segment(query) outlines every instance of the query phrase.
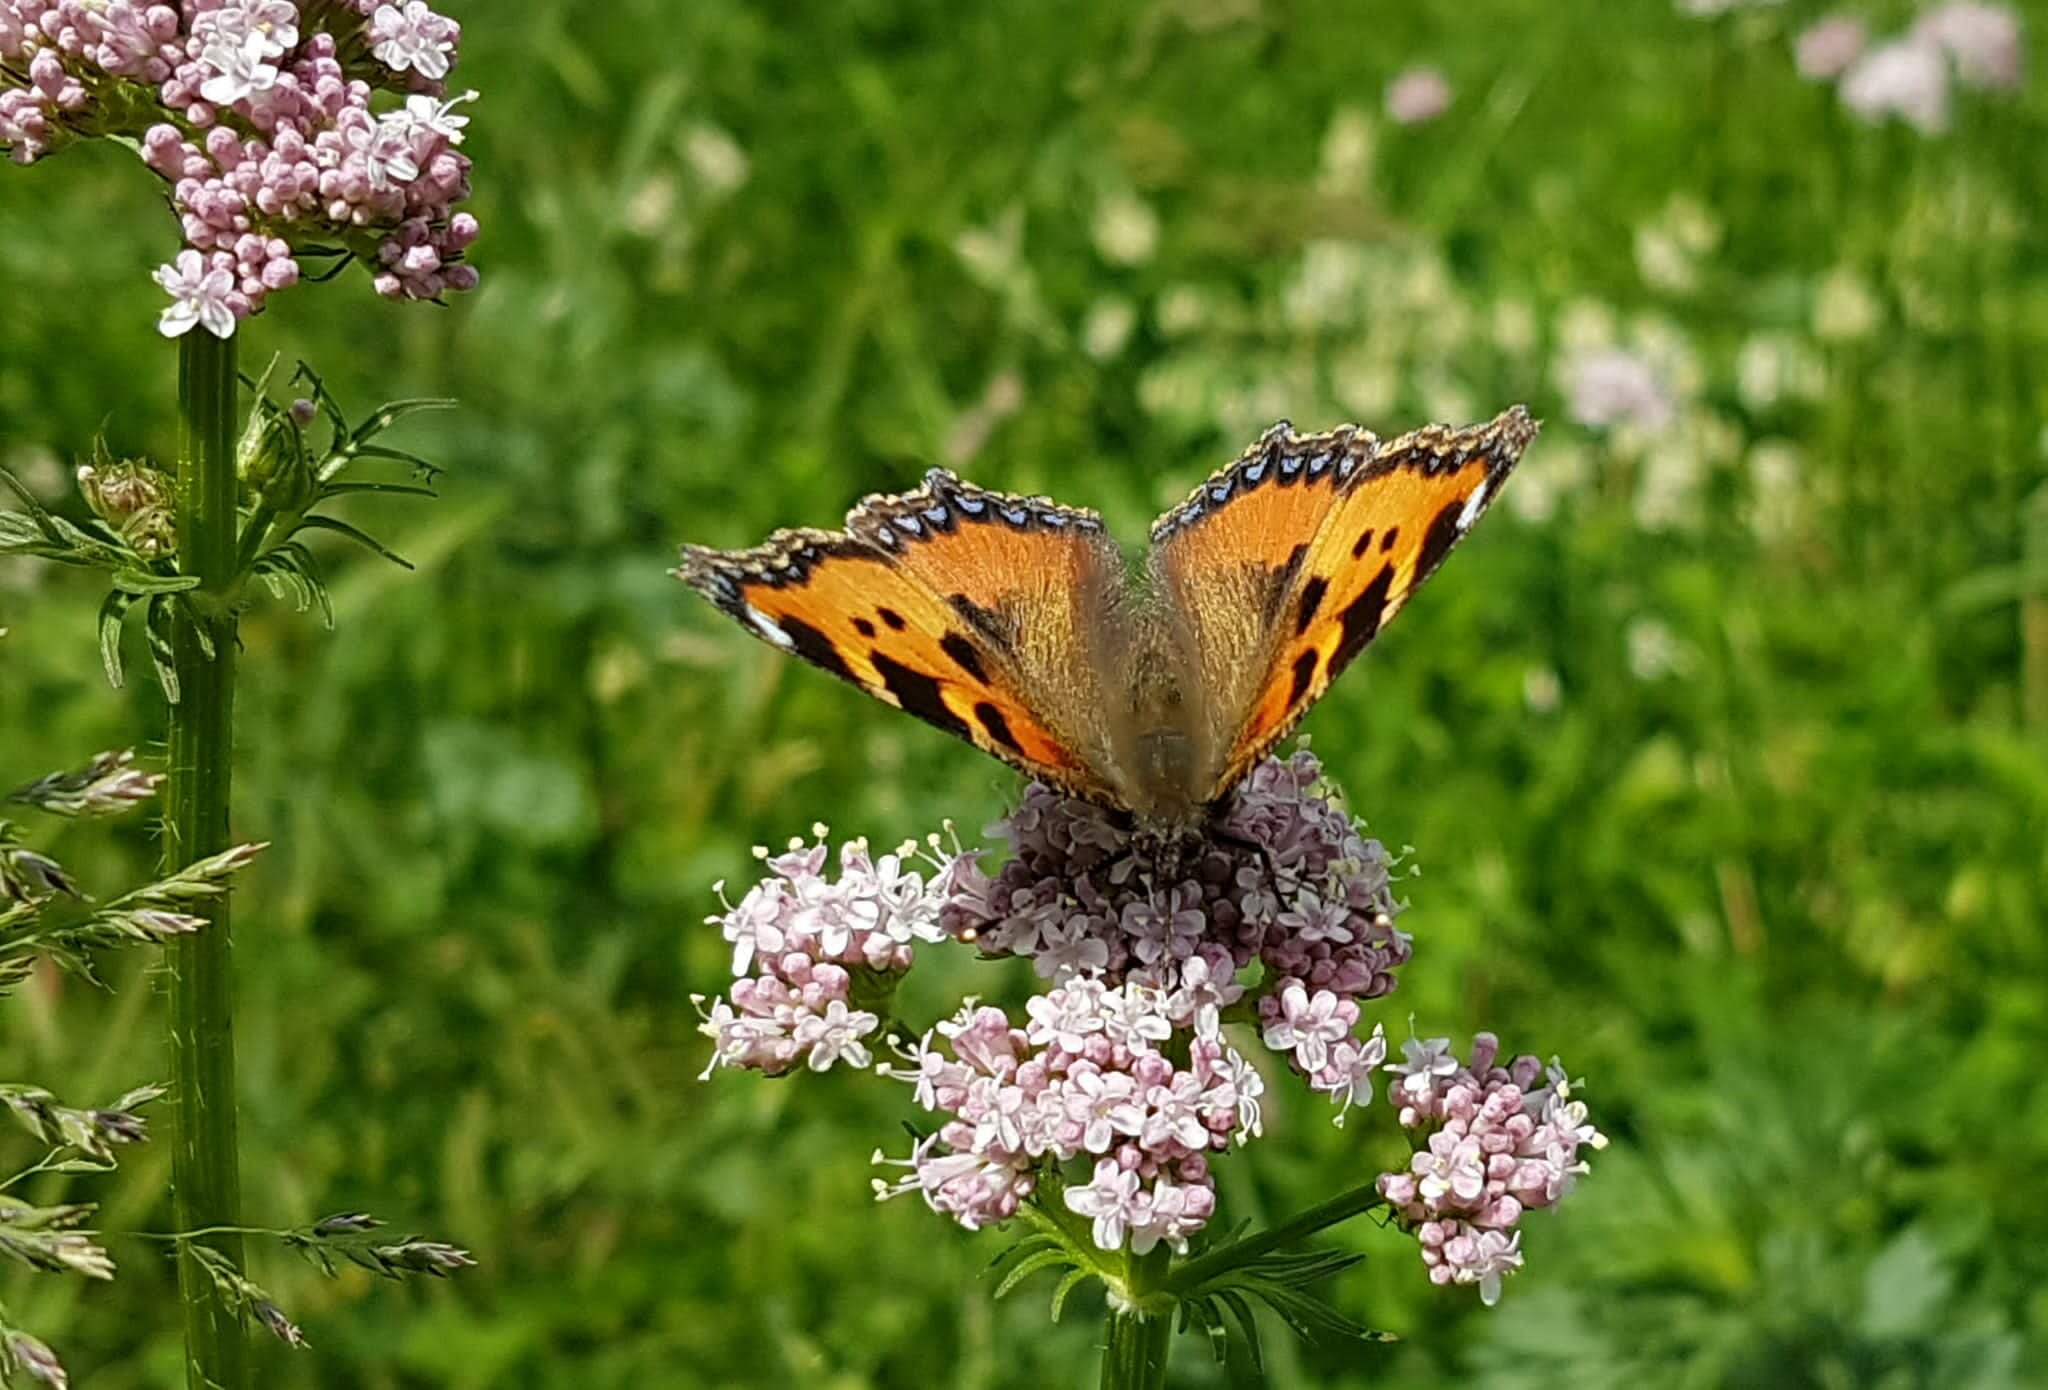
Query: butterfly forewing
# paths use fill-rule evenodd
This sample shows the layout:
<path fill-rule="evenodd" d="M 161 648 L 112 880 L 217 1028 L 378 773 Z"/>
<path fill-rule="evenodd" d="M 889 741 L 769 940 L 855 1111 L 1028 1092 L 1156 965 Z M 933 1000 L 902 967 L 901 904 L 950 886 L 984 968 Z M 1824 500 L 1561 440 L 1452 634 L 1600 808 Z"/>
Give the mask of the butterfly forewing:
<path fill-rule="evenodd" d="M 1092 514 L 982 491 L 935 469 L 922 488 L 907 494 L 869 497 L 849 515 L 846 531 L 780 531 L 760 546 L 737 552 L 685 546 L 679 575 L 753 634 L 1034 775 L 1083 795 L 1108 797 L 1084 712 L 1100 693 L 1083 688 L 1087 637 L 1081 605 L 1102 585 L 1101 554 L 1115 552 Z"/>
<path fill-rule="evenodd" d="M 1487 424 L 1460 430 L 1435 425 L 1384 443 L 1356 430 L 1302 438 L 1270 436 L 1272 463 L 1251 478 L 1242 459 L 1155 527 L 1154 569 L 1200 636 L 1206 682 L 1216 691 L 1219 759 L 1207 794 L 1220 797 L 1292 728 L 1338 675 L 1387 624 L 1491 502 L 1537 427 L 1525 410 L 1516 406 Z M 1231 597 L 1246 590 L 1246 575 L 1271 588 L 1250 605 Z M 1236 665 L 1253 675 L 1211 677 L 1205 672 Z M 1175 518 L 1200 503 L 1196 516 L 1177 524 Z M 1223 480 L 1232 484 L 1219 499 L 1212 492 Z"/>
<path fill-rule="evenodd" d="M 1375 439 L 1355 429 L 1301 438 L 1284 422 L 1272 428 L 1231 465 L 1215 474 L 1152 526 L 1149 564 L 1152 587 L 1172 612 L 1190 650 L 1191 682 L 1198 694 L 1208 760 L 1202 781 L 1213 781 L 1232 752 L 1244 719 L 1263 693 L 1282 611 L 1297 595 L 1308 554 L 1339 498 L 1339 478 L 1362 466 Z"/>

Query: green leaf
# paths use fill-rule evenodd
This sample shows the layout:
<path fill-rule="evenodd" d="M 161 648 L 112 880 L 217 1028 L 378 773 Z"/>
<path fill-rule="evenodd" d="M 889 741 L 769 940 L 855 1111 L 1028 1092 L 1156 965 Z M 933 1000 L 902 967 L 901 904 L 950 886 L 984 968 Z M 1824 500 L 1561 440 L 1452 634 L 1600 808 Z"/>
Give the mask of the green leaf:
<path fill-rule="evenodd" d="M 113 571 L 111 578 L 116 588 L 130 595 L 139 596 L 185 592 L 198 587 L 201 582 L 199 576 L 181 575 L 164 575 L 123 565 Z"/>
<path fill-rule="evenodd" d="M 1065 1251 L 1056 1247 L 1042 1250 L 1019 1261 L 1001 1280 L 994 1291 L 994 1298 L 1000 1299 L 1010 1292 L 1015 1286 L 1031 1275 L 1043 1269 L 1055 1267 L 1074 1267 L 1070 1258 Z"/>
<path fill-rule="evenodd" d="M 117 589 L 109 592 L 100 608 L 98 616 L 99 645 L 104 668 L 111 685 L 118 690 L 125 684 L 121 653 L 121 641 L 126 615 L 136 596 Z"/>
<path fill-rule="evenodd" d="M 432 488 L 424 485 L 367 481 L 352 481 L 325 485 L 322 496 L 331 497 L 363 493 L 397 494 L 438 498 L 439 494 Z"/>
<path fill-rule="evenodd" d="M 1060 1320 L 1065 1304 L 1071 1293 L 1094 1274 L 1094 1270 L 1083 1267 L 1076 1267 L 1063 1278 L 1053 1293 L 1051 1301 L 1051 1318 L 1055 1323 Z"/>
<path fill-rule="evenodd" d="M 1254 1311 L 1248 1300 L 1232 1291 L 1217 1295 L 1218 1304 L 1235 1324 L 1237 1336 L 1226 1338 L 1225 1367 L 1234 1385 L 1242 1387 L 1259 1386 L 1265 1383 L 1263 1349 Z"/>
<path fill-rule="evenodd" d="M 329 517 L 315 515 L 302 518 L 294 529 L 294 534 L 299 530 L 311 529 L 329 531 L 349 538 L 405 569 L 410 570 L 414 568 L 412 564 L 352 524 Z"/>
<path fill-rule="evenodd" d="M 324 626 L 331 631 L 336 624 L 330 596 L 314 556 L 302 543 L 290 542 L 274 549 L 258 559 L 251 571 L 279 598 L 290 596 L 301 612 L 316 602 L 322 613 Z"/>
<path fill-rule="evenodd" d="M 215 660 L 217 653 L 210 623 L 205 622 L 187 595 L 180 594 L 170 597 L 169 601 L 178 605 L 191 627 L 202 657 L 208 661 Z"/>
<path fill-rule="evenodd" d="M 360 444 L 389 428 L 408 415 L 429 410 L 453 408 L 458 402 L 452 398 L 409 398 L 386 403 L 361 424 L 350 436 L 352 440 Z"/>
<path fill-rule="evenodd" d="M 169 632 L 172 615 L 166 595 L 150 598 L 145 618 L 145 639 L 158 680 L 168 703 L 176 705 L 180 699 L 180 688 Z"/>

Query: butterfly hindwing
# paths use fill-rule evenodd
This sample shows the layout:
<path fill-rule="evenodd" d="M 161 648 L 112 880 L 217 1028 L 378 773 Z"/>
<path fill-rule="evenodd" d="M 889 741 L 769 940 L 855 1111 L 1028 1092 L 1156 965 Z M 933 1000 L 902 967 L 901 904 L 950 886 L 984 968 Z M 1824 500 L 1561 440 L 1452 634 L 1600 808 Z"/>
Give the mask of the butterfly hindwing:
<path fill-rule="evenodd" d="M 1433 425 L 1388 442 L 1350 428 L 1307 438 L 1269 431 L 1262 468 L 1247 454 L 1154 527 L 1154 571 L 1196 632 L 1218 749 L 1210 795 L 1220 796 L 1295 725 L 1338 675 L 1386 625 L 1490 504 L 1537 427 L 1524 409 L 1516 406 L 1490 422 L 1461 430 Z"/>
<path fill-rule="evenodd" d="M 1085 711 L 1100 692 L 1076 688 L 1088 639 L 1083 603 L 1115 575 L 1102 561 L 1116 553 L 1093 514 L 974 488 L 938 469 L 915 492 L 867 498 L 848 515 L 846 531 L 785 530 L 747 551 L 684 547 L 680 576 L 755 635 L 1036 776 L 1083 795 L 1107 796 Z"/>

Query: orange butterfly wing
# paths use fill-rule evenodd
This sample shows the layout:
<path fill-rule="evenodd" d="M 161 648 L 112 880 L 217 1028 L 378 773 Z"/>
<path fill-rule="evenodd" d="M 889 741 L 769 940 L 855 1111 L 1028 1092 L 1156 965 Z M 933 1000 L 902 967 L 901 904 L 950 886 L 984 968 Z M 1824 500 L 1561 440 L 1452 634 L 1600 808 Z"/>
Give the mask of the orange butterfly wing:
<path fill-rule="evenodd" d="M 1223 795 L 1294 726 L 1341 672 L 1392 618 L 1489 506 L 1538 426 L 1518 405 L 1486 424 L 1460 429 L 1431 425 L 1386 443 L 1355 427 L 1302 438 L 1280 425 L 1156 524 L 1152 537 L 1154 574 L 1192 630 L 1215 727 L 1216 764 L 1210 799 Z"/>
<path fill-rule="evenodd" d="M 1087 604 L 1117 577 L 1116 552 L 1095 514 L 973 487 L 935 468 L 916 492 L 868 497 L 848 514 L 845 531 L 782 530 L 752 549 L 731 552 L 685 545 L 678 575 L 753 634 L 1032 774 L 1083 796 L 1109 797 L 1086 709 L 1100 700 L 1091 672 Z"/>

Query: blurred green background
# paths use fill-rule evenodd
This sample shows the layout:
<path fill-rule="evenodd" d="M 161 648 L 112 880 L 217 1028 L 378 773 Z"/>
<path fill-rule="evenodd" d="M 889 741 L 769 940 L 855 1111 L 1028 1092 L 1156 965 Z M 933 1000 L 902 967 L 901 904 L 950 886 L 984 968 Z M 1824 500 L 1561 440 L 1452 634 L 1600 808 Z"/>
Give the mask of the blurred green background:
<path fill-rule="evenodd" d="M 1049 1328 L 1042 1280 L 995 1307 L 983 1271 L 1004 1237 L 962 1234 L 912 1200 L 872 1203 L 868 1151 L 902 1148 L 908 1093 L 862 1077 L 710 1080 L 688 997 L 726 981 L 710 884 L 816 820 L 887 841 L 956 819 L 971 840 L 1015 789 L 996 764 L 748 640 L 665 574 L 680 539 L 742 545 L 948 462 L 982 483 L 1099 507 L 1126 538 L 1275 418 L 1393 430 L 1527 401 L 1549 422 L 1493 518 L 1306 725 L 1316 751 L 1390 846 L 1413 845 L 1416 958 L 1383 1021 L 1565 1057 L 1614 1144 L 1560 1215 L 1535 1221 L 1501 1307 L 1428 1285 L 1408 1239 L 1364 1221 L 1339 1236 L 1370 1255 L 1333 1296 L 1398 1343 L 1277 1350 L 1276 1386 L 1999 1386 L 2046 1383 L 2048 883 L 2048 248 L 2044 88 L 1959 92 L 1947 134 L 1862 122 L 1793 64 L 1807 2 L 1694 18 L 1668 5 L 1195 0 L 1091 6 L 520 1 L 450 8 L 463 21 L 483 287 L 445 310 L 376 301 L 359 274 L 283 294 L 243 331 L 244 365 L 304 356 L 357 412 L 391 396 L 449 393 L 463 404 L 395 438 L 447 464 L 441 502 L 350 512 L 419 565 L 412 575 L 340 546 L 329 551 L 339 631 L 270 603 L 247 620 L 235 829 L 276 843 L 238 899 L 244 1177 L 250 1219 L 285 1224 L 356 1206 L 474 1248 L 482 1267 L 426 1290 L 320 1277 L 271 1249 L 253 1270 L 303 1321 L 315 1351 L 264 1350 L 266 1384 L 316 1386 L 1033 1386 L 1090 1384 L 1098 1303 Z M 152 177 L 102 145 L 0 175 L 0 458 L 55 503 L 100 428 L 119 452 L 171 455 L 176 353 L 151 328 L 173 233 Z M 0 577 L 0 782 L 162 733 L 148 680 L 110 694 L 94 651 L 92 583 L 16 564 Z M 111 996 L 52 978 L 0 1009 L 3 1068 L 87 1103 L 163 1073 L 160 1005 L 140 957 L 113 962 Z M 0 1272 L 0 1297 L 96 1390 L 180 1384 L 171 1279 L 151 1246 L 121 1241 L 114 1286 Z M 1403 1145 L 1380 1110 L 1334 1131 L 1325 1104 L 1277 1078 L 1265 1141 L 1223 1165 L 1229 1217 L 1282 1215 L 1388 1164 Z M 152 838 L 138 818 L 45 841 L 103 888 L 143 875 Z M 151 1146 L 102 1192 L 110 1230 L 163 1228 L 168 1146 Z M 1388 79 L 1417 62 L 1440 66 L 1455 95 L 1440 119 L 1404 126 L 1382 107 Z M 921 964 L 925 1002 L 1022 987 L 961 954 Z M 1881 34 L 1911 21 L 1909 5 L 1872 0 L 1858 12 Z M 1189 1342 L 1175 1384 L 1219 1383 Z"/>

